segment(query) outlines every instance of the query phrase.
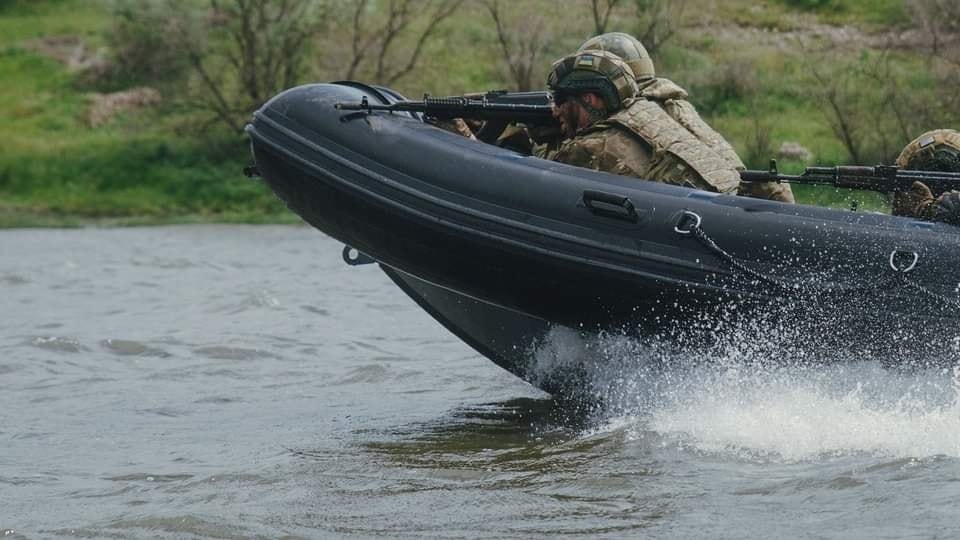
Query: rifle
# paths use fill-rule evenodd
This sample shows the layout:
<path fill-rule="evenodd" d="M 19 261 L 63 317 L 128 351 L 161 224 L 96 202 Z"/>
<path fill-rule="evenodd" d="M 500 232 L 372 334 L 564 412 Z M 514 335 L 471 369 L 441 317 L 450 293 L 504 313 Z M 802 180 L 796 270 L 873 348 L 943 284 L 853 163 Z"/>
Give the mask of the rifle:
<path fill-rule="evenodd" d="M 552 114 L 552 109 L 549 92 L 509 92 L 500 90 L 483 93 L 468 94 L 461 96 L 434 98 L 427 95 L 420 101 L 399 101 L 389 104 L 373 104 L 365 97 L 358 103 L 339 102 L 334 105 L 338 110 L 371 112 L 378 111 L 420 113 L 427 117 L 443 120 L 459 118 L 482 120 L 487 122 L 477 135 L 479 139 L 485 142 L 493 142 L 510 122 L 523 124 L 530 127 L 560 127 Z"/>
<path fill-rule="evenodd" d="M 753 170 L 740 171 L 741 180 L 748 182 L 764 182 L 791 183 L 815 185 L 829 185 L 834 187 L 867 190 L 888 193 L 909 191 L 914 181 L 919 181 L 925 184 L 935 193 L 942 193 L 949 190 L 960 189 L 960 173 L 950 172 L 905 170 L 895 166 L 881 165 L 871 166 L 808 167 L 801 175 L 782 175 L 777 170 L 776 160 L 771 160 L 769 171 Z"/>

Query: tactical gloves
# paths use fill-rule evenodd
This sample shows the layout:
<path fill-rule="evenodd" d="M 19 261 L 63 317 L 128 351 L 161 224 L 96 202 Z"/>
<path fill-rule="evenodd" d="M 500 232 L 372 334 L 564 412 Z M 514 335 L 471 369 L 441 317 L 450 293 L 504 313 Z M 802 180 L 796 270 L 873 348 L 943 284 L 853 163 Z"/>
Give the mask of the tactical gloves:
<path fill-rule="evenodd" d="M 920 219 L 947 223 L 953 225 L 960 225 L 960 191 L 949 191 L 935 198 L 929 187 L 918 181 L 913 183 L 909 191 L 897 194 L 894 202 L 893 215 L 908 216 Z"/>
<path fill-rule="evenodd" d="M 946 223 L 953 225 L 960 225 L 960 192 L 956 191 L 949 191 L 937 198 L 935 207 L 933 220 Z"/>

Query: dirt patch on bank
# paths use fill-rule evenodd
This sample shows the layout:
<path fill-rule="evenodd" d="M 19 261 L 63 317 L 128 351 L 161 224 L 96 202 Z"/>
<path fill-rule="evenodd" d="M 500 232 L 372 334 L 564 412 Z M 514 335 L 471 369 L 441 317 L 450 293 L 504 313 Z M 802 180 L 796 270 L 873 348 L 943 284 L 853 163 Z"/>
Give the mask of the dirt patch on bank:
<path fill-rule="evenodd" d="M 69 71 L 77 72 L 103 71 L 108 65 L 106 54 L 103 50 L 93 50 L 78 36 L 52 36 L 28 41 L 22 44 L 24 48 L 55 60 L 66 66 Z"/>
<path fill-rule="evenodd" d="M 98 127 L 107 123 L 120 113 L 134 111 L 159 104 L 162 100 L 161 94 L 155 89 L 148 87 L 139 87 L 124 91 L 102 94 L 91 94 L 91 103 L 86 122 L 92 127 Z"/>

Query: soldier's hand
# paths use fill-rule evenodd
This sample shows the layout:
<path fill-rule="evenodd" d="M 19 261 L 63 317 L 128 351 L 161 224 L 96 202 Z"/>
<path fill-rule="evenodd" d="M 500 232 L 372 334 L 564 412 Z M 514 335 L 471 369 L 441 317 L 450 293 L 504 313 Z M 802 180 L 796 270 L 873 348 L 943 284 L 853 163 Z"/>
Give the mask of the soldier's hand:
<path fill-rule="evenodd" d="M 893 214 L 900 216 L 909 216 L 921 219 L 933 219 L 935 199 L 929 187 L 918 181 L 914 181 L 910 190 L 906 192 L 900 193 L 895 197 L 894 202 Z"/>
<path fill-rule="evenodd" d="M 535 126 L 527 128 L 527 131 L 531 140 L 536 144 L 551 144 L 559 142 L 563 138 L 560 130 L 558 126 L 550 125 L 544 126 Z"/>
<path fill-rule="evenodd" d="M 960 225 L 960 192 L 956 191 L 950 191 L 937 198 L 935 208 L 933 220 L 954 225 Z"/>

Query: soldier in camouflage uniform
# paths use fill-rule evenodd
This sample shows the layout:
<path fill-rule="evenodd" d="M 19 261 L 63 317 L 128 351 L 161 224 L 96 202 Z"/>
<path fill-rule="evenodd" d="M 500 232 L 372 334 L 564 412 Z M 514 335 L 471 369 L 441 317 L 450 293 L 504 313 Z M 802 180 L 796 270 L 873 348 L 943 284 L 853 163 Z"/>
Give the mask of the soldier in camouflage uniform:
<path fill-rule="evenodd" d="M 614 32 L 596 36 L 588 40 L 581 45 L 577 52 L 592 51 L 606 51 L 611 52 L 622 58 L 630 67 L 634 73 L 639 91 L 637 97 L 657 104 L 667 115 L 720 157 L 731 167 L 738 170 L 746 168 L 730 144 L 701 118 L 694 107 L 687 99 L 688 93 L 670 80 L 656 77 L 653 64 L 646 50 L 638 40 L 626 33 Z M 770 182 L 744 182 L 739 184 L 738 194 L 752 197 L 793 203 L 794 199 L 790 185 Z"/>
<path fill-rule="evenodd" d="M 909 143 L 902 151 L 896 162 L 897 167 L 909 170 L 952 172 L 960 172 L 960 133 L 950 129 L 940 129 L 927 132 Z M 894 194 L 893 215 L 908 216 L 926 220 L 939 221 L 960 225 L 960 191 L 949 191 L 941 193 L 933 193 L 927 185 L 921 182 L 914 182 L 910 191 Z"/>
<path fill-rule="evenodd" d="M 565 140 L 556 147 L 545 145 L 537 148 L 537 156 L 592 169 L 728 194 L 735 194 L 739 185 L 739 174 L 731 160 L 712 148 L 672 117 L 657 102 L 637 96 L 639 92 L 632 69 L 619 56 L 607 51 L 588 50 L 568 56 L 555 62 L 546 82 L 554 97 L 554 115 L 559 120 Z"/>

